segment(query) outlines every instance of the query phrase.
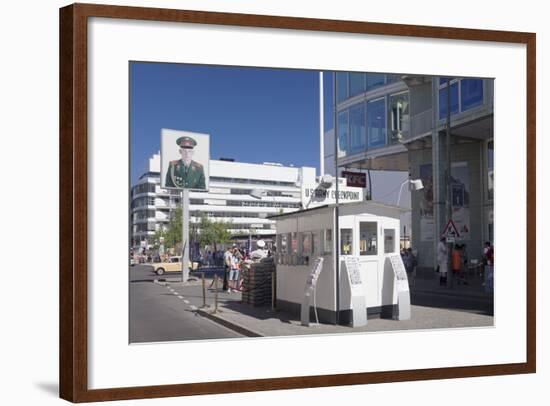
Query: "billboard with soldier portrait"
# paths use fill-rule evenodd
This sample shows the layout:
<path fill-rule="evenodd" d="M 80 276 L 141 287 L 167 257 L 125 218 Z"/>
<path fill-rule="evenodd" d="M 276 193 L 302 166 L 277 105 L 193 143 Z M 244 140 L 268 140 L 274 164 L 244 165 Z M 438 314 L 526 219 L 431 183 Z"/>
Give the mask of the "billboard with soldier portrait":
<path fill-rule="evenodd" d="M 167 129 L 161 129 L 161 187 L 167 189 L 186 189 L 198 191 L 207 191 L 209 180 L 209 135 L 205 134 L 183 131 Z"/>

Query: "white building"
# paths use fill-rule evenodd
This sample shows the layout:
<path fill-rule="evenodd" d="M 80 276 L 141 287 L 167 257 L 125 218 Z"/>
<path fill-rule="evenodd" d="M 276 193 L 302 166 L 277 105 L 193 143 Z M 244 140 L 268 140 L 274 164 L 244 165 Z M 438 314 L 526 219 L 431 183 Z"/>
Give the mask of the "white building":
<path fill-rule="evenodd" d="M 255 238 L 267 238 L 275 236 L 275 222 L 266 218 L 270 215 L 286 213 L 305 207 L 312 207 L 331 202 L 331 195 L 327 195 L 326 199 L 311 199 L 310 193 L 317 185 L 314 168 L 304 167 L 291 167 L 273 163 L 254 164 L 224 160 L 210 160 L 210 180 L 208 192 L 190 192 L 190 217 L 191 224 L 200 222 L 201 217 L 205 215 L 213 221 L 230 222 L 229 226 L 234 236 L 246 238 L 251 235 Z M 149 160 L 145 172 L 131 189 L 131 224 L 132 246 L 136 247 L 143 241 L 151 245 L 155 231 L 168 225 L 171 215 L 180 204 L 181 192 L 173 190 L 160 189 L 160 154 L 154 154 Z M 341 198 L 348 201 L 363 200 L 363 189 L 347 188 L 341 179 L 340 191 L 348 191 L 354 189 L 352 193 L 344 194 Z"/>

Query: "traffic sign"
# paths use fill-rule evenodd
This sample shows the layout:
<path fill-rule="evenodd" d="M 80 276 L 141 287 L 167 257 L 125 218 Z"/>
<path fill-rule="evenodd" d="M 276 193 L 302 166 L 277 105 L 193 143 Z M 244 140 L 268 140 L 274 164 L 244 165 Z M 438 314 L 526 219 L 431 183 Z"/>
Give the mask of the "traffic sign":
<path fill-rule="evenodd" d="M 446 241 L 450 243 L 455 242 L 456 238 L 460 237 L 458 230 L 455 225 L 451 218 L 448 222 L 444 229 L 442 236 L 446 238 Z"/>

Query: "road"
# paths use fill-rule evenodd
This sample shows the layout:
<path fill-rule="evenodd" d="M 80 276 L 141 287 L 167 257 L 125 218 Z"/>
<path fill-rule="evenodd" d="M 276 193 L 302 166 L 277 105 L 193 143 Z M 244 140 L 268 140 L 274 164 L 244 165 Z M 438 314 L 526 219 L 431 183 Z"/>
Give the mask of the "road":
<path fill-rule="evenodd" d="M 237 338 L 242 336 L 220 325 L 200 316 L 195 312 L 196 307 L 189 299 L 182 295 L 173 288 L 153 282 L 161 278 L 152 273 L 150 265 L 137 265 L 130 268 L 130 342 L 132 343 L 205 339 Z M 172 275 L 168 274 L 164 278 L 175 278 L 177 274 Z"/>

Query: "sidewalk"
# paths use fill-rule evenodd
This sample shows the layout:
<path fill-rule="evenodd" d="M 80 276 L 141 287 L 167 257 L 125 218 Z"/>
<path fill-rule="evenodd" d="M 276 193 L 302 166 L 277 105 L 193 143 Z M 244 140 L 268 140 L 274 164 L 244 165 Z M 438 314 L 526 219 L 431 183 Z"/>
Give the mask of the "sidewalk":
<path fill-rule="evenodd" d="M 415 305 L 411 306 L 412 320 L 398 321 L 390 319 L 369 319 L 367 326 L 358 328 L 347 326 L 311 323 L 309 327 L 302 326 L 298 317 L 267 307 L 254 307 L 240 302 L 241 298 L 241 293 L 228 293 L 218 290 L 218 311 L 214 312 L 214 289 L 207 289 L 206 300 L 208 307 L 203 307 L 202 284 L 195 282 L 189 284 L 173 283 L 167 282 L 176 288 L 197 307 L 198 314 L 248 337 L 264 337 L 287 336 L 317 334 L 332 334 L 386 331 L 470 327 L 493 326 L 493 316 L 462 311 Z M 207 280 L 206 288 L 210 286 L 211 280 Z"/>
<path fill-rule="evenodd" d="M 419 293 L 434 294 L 457 297 L 472 298 L 480 300 L 493 301 L 493 292 L 485 292 L 485 288 L 482 284 L 483 280 L 477 275 L 470 275 L 467 280 L 468 284 L 467 285 L 461 284 L 459 285 L 456 280 L 453 281 L 453 285 L 451 288 L 439 285 L 439 273 L 434 272 L 432 277 L 427 276 L 416 278 L 409 281 L 410 289 L 412 295 Z"/>

